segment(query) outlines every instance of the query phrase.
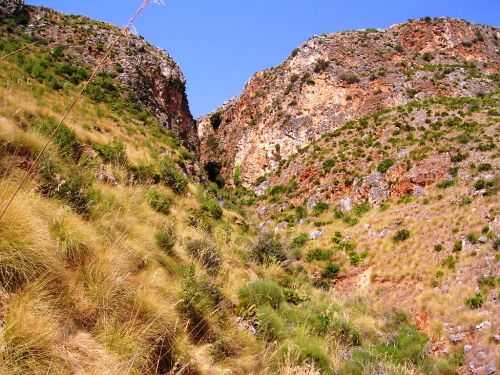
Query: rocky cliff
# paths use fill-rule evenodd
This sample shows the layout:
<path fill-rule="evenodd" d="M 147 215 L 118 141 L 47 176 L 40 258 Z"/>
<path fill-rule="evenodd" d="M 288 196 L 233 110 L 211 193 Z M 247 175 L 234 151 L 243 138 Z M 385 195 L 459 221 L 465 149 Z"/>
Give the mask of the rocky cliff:
<path fill-rule="evenodd" d="M 500 34 L 496 28 L 471 24 L 460 20 L 444 18 L 436 19 L 428 18 L 390 27 L 386 30 L 370 29 L 352 32 L 344 32 L 313 37 L 299 48 L 281 65 L 256 74 L 247 84 L 242 94 L 222 107 L 216 112 L 200 120 L 198 131 L 201 142 L 201 160 L 218 166 L 226 180 L 230 182 L 235 171 L 241 172 L 242 181 L 250 184 L 266 173 L 276 170 L 283 161 L 299 149 L 351 120 L 356 120 L 386 108 L 403 105 L 413 100 L 420 100 L 436 96 L 473 96 L 490 92 L 496 87 L 494 79 L 499 70 L 500 60 L 498 53 Z"/>
<path fill-rule="evenodd" d="M 166 51 L 158 49 L 147 42 L 141 37 L 124 32 L 116 27 L 80 16 L 67 16 L 46 8 L 27 6 L 22 6 L 23 1 L 3 1 L 0 10 L 0 14 L 15 16 L 16 27 L 47 47 L 63 50 L 67 58 L 89 67 L 95 66 L 101 57 L 107 53 L 106 48 L 111 42 L 113 46 L 110 56 L 103 69 L 105 73 L 122 83 L 128 89 L 133 100 L 145 106 L 163 126 L 169 129 L 184 142 L 186 146 L 192 150 L 197 150 L 198 144 L 195 123 L 190 112 L 185 90 L 185 79 L 180 68 Z"/>

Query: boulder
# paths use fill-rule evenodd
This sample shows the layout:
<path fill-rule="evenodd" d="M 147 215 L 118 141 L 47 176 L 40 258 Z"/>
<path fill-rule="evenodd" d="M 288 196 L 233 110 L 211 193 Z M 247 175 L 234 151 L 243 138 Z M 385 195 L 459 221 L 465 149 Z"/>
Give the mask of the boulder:
<path fill-rule="evenodd" d="M 483 321 L 475 327 L 477 331 L 491 328 L 492 325 L 490 321 Z"/>
<path fill-rule="evenodd" d="M 341 211 L 345 213 L 350 212 L 353 208 L 353 203 L 351 198 L 349 197 L 345 197 L 341 199 L 339 203 L 340 209 Z"/>
<path fill-rule="evenodd" d="M 321 237 L 323 235 L 323 231 L 322 230 L 318 230 L 318 231 L 311 232 L 309 235 L 310 239 L 313 240 L 314 240 Z"/>
<path fill-rule="evenodd" d="M 257 196 L 259 197 L 264 195 L 267 191 L 270 185 L 268 181 L 265 181 L 255 187 L 254 191 Z"/>
<path fill-rule="evenodd" d="M 456 335 L 451 335 L 450 334 L 449 339 L 453 344 L 457 344 L 463 341 L 465 337 L 465 335 L 463 334 L 454 334 Z"/>

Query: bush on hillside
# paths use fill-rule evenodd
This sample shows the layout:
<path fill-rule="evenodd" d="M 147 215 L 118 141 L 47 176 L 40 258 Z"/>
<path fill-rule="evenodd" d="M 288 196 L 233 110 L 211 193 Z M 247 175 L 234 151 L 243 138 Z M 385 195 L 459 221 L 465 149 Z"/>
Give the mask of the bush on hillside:
<path fill-rule="evenodd" d="M 329 209 L 329 205 L 327 203 L 323 202 L 318 202 L 313 208 L 313 215 L 318 216 L 319 216 L 327 210 Z"/>
<path fill-rule="evenodd" d="M 75 162 L 79 160 L 81 156 L 83 147 L 76 135 L 75 132 L 63 124 L 59 125 L 55 119 L 48 117 L 39 121 L 36 126 L 41 133 L 51 138 L 51 139 L 57 146 L 61 155 L 64 157 L 72 158 Z"/>
<path fill-rule="evenodd" d="M 217 220 L 221 219 L 223 215 L 223 211 L 220 205 L 219 204 L 215 199 L 208 197 L 203 201 L 202 206 L 202 210 L 203 210 L 208 213 L 211 217 Z"/>
<path fill-rule="evenodd" d="M 358 83 L 360 80 L 359 76 L 353 72 L 344 72 L 346 73 L 342 73 L 339 78 L 349 84 L 351 84 Z"/>
<path fill-rule="evenodd" d="M 268 305 L 276 309 L 286 300 L 282 289 L 278 284 L 273 281 L 267 280 L 258 280 L 250 283 L 239 291 L 239 296 L 240 306 L 247 309 L 253 306 L 259 306 Z"/>
<path fill-rule="evenodd" d="M 393 239 L 395 242 L 402 242 L 407 240 L 410 236 L 410 232 L 406 229 L 400 229 L 402 230 L 398 230 L 394 236 Z"/>
<path fill-rule="evenodd" d="M 147 192 L 147 198 L 148 202 L 152 209 L 158 212 L 166 215 L 169 214 L 171 205 L 172 203 L 169 197 L 163 193 L 154 189 L 152 189 Z"/>
<path fill-rule="evenodd" d="M 128 169 L 129 175 L 129 179 L 139 184 L 156 184 L 160 182 L 160 177 L 154 165 L 152 164 L 138 164 L 136 165 L 129 165 Z"/>
<path fill-rule="evenodd" d="M 191 240 L 186 243 L 186 248 L 188 252 L 191 256 L 199 261 L 209 272 L 214 274 L 218 273 L 222 263 L 222 259 L 218 248 L 213 244 L 206 240 Z"/>
<path fill-rule="evenodd" d="M 316 248 L 309 251 L 306 256 L 307 261 L 311 262 L 314 261 L 325 261 L 330 259 L 333 254 L 332 250 L 328 249 L 327 249 Z"/>
<path fill-rule="evenodd" d="M 256 317 L 258 324 L 258 334 L 266 340 L 270 342 L 282 339 L 286 333 L 286 326 L 284 321 L 276 310 L 268 304 L 264 304 L 266 305 L 258 306 L 256 313 Z"/>
<path fill-rule="evenodd" d="M 64 201 L 79 214 L 86 216 L 90 213 L 90 209 L 96 200 L 96 193 L 93 187 L 93 182 L 92 178 L 82 173 L 78 166 L 65 170 L 60 167 L 50 160 L 46 160 L 42 165 L 40 172 L 40 180 L 39 190 L 41 194 L 49 198 L 54 197 Z"/>
<path fill-rule="evenodd" d="M 250 256 L 252 260 L 259 264 L 263 264 L 275 262 L 280 262 L 286 260 L 286 256 L 284 252 L 283 247 L 281 243 L 273 234 L 269 233 L 264 233 L 259 236 L 257 240 L 254 244 L 250 249 Z"/>
<path fill-rule="evenodd" d="M 331 280 L 336 279 L 340 271 L 340 266 L 334 263 L 329 262 L 324 269 L 321 274 L 322 278 L 325 279 Z"/>
<path fill-rule="evenodd" d="M 55 220 L 50 226 L 50 231 L 52 235 L 58 242 L 58 250 L 63 259 L 71 266 L 75 266 L 83 264 L 90 256 L 90 248 L 84 244 L 82 240 L 64 220 Z"/>
<path fill-rule="evenodd" d="M 126 146 L 119 140 L 116 139 L 111 142 L 107 144 L 103 145 L 99 144 L 94 144 L 93 147 L 96 152 L 97 152 L 104 162 L 118 164 L 123 164 L 121 165 L 127 164 Z"/>
<path fill-rule="evenodd" d="M 176 194 L 184 194 L 187 190 L 188 184 L 188 180 L 186 176 L 179 170 L 172 160 L 165 158 L 160 162 L 160 173 L 162 181 L 173 190 Z"/>
<path fill-rule="evenodd" d="M 97 102 L 104 102 L 109 103 L 116 102 L 120 100 L 119 90 L 110 74 L 106 73 L 100 73 L 90 84 L 87 88 L 85 93 L 93 100 Z"/>
<path fill-rule="evenodd" d="M 292 246 L 295 248 L 302 248 L 310 239 L 308 234 L 306 233 L 302 233 L 293 238 L 292 242 Z"/>
<path fill-rule="evenodd" d="M 174 246 L 175 246 L 177 239 L 175 229 L 171 226 L 167 226 L 155 234 L 156 245 L 168 255 L 172 255 Z"/>
<path fill-rule="evenodd" d="M 394 160 L 390 159 L 385 159 L 378 165 L 377 169 L 380 173 L 384 173 L 388 171 L 388 169 L 394 165 L 395 164 Z"/>
<path fill-rule="evenodd" d="M 469 298 L 466 299 L 465 304 L 471 309 L 478 309 L 482 307 L 485 301 L 485 299 L 482 293 L 478 292 L 480 293 L 477 293 L 473 296 Z"/>

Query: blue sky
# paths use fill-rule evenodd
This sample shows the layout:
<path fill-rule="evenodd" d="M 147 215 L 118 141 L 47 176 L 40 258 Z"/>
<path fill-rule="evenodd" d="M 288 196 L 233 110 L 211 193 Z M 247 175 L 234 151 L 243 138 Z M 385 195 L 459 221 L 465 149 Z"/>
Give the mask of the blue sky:
<path fill-rule="evenodd" d="M 500 0 L 250 0 L 166 0 L 166 7 L 152 5 L 137 22 L 138 32 L 155 45 L 166 49 L 182 67 L 187 79 L 188 96 L 193 114 L 198 116 L 215 109 L 226 100 L 240 93 L 245 83 L 255 72 L 282 62 L 292 50 L 313 35 L 350 29 L 374 27 L 385 27 L 414 18 L 425 16 L 452 16 L 495 26 L 500 26 Z M 27 0 L 29 4 L 44 5 L 67 13 L 82 14 L 118 25 L 124 25 L 141 0 Z"/>

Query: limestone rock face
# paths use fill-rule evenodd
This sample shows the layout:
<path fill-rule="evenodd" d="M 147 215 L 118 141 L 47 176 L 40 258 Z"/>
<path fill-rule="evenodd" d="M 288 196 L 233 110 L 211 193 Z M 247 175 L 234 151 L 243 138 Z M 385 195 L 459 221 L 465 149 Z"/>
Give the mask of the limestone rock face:
<path fill-rule="evenodd" d="M 22 6 L 23 6 L 24 2 L 23 0 L 1 0 L 0 3 L 0 17 L 9 16 L 14 14 L 21 10 Z"/>
<path fill-rule="evenodd" d="M 247 84 L 242 94 L 219 108 L 215 117 L 210 115 L 199 120 L 198 131 L 201 142 L 201 158 L 203 162 L 218 162 L 225 179 L 230 181 L 235 169 L 240 168 L 243 182 L 251 186 L 261 175 L 278 170 L 281 163 L 300 149 L 351 120 L 356 120 L 385 109 L 436 96 L 472 96 L 493 91 L 495 81 L 487 77 L 499 72 L 500 58 L 498 54 L 498 28 L 476 25 L 456 19 L 441 18 L 415 21 L 393 26 L 386 30 L 370 30 L 337 33 L 313 37 L 292 53 L 290 57 L 279 66 L 257 73 Z M 473 72 L 485 73 L 482 77 Z M 449 68 L 441 71 L 442 65 Z"/>
<path fill-rule="evenodd" d="M 113 48 L 103 70 L 114 76 L 127 88 L 131 91 L 137 100 L 146 106 L 162 125 L 169 129 L 183 141 L 186 146 L 192 150 L 198 150 L 198 140 L 195 123 L 190 112 L 185 89 L 185 79 L 180 68 L 167 52 L 151 45 L 141 37 L 124 32 L 116 27 L 81 16 L 67 16 L 46 8 L 25 6 L 25 10 L 28 14 L 29 20 L 27 24 L 18 26 L 34 38 L 43 40 L 52 48 L 62 46 L 65 54 L 90 67 L 94 67 L 102 56 L 106 53 L 107 46 L 113 43 Z"/>

